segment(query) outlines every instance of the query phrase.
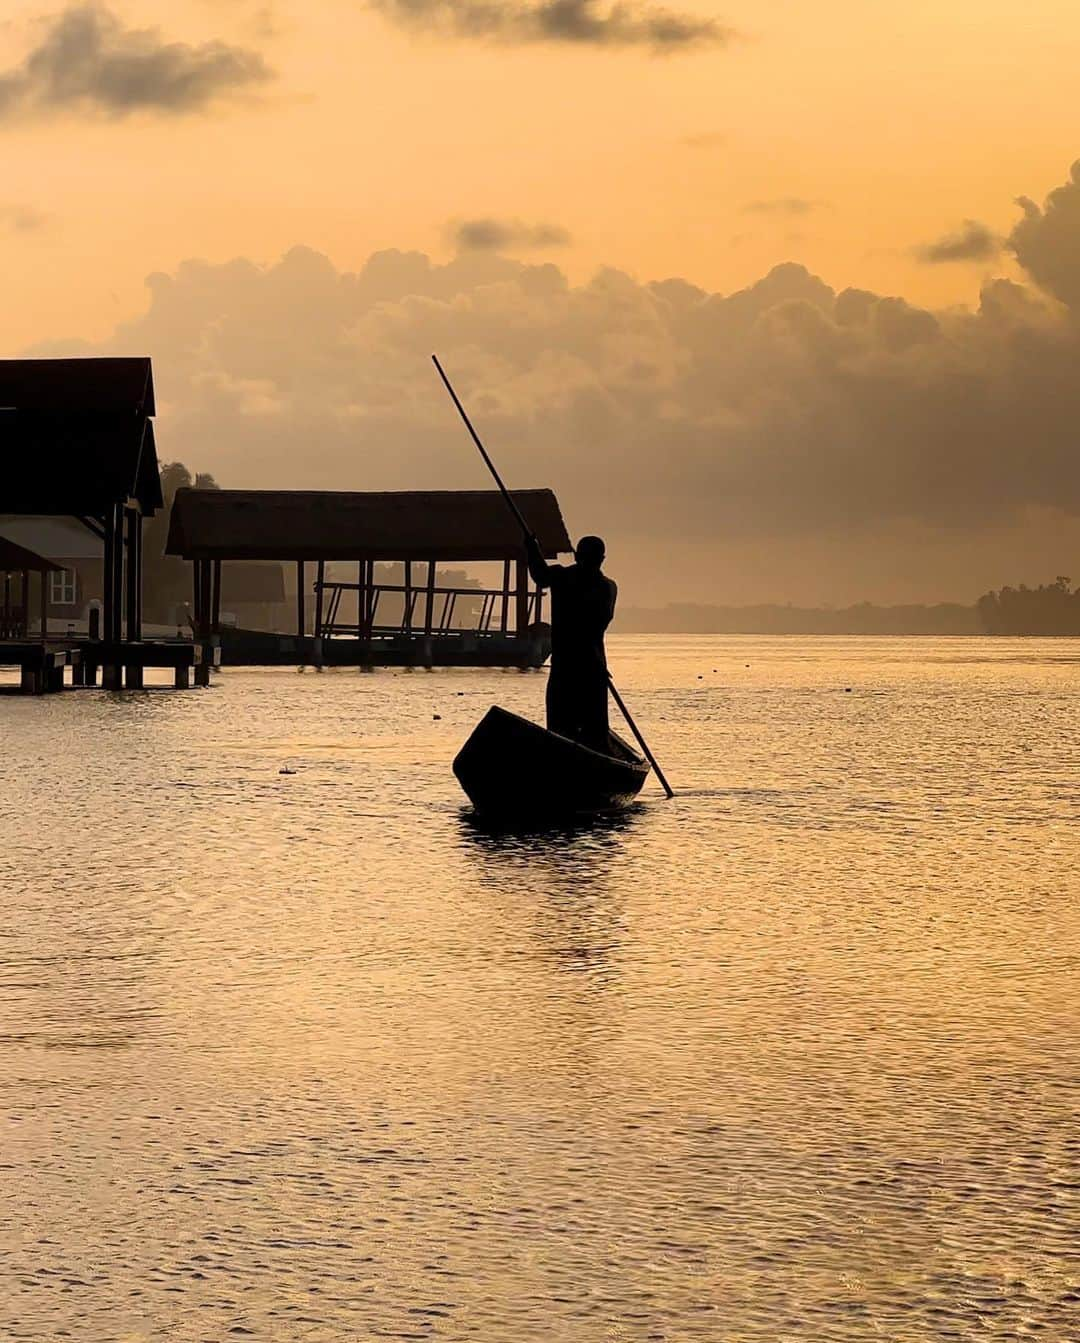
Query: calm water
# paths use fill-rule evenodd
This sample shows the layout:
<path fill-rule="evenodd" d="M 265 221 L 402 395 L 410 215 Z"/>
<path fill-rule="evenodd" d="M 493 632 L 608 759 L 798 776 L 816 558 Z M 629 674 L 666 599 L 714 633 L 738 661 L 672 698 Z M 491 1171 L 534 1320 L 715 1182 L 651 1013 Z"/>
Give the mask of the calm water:
<path fill-rule="evenodd" d="M 613 640 L 613 667 L 680 796 L 667 804 L 653 783 L 630 818 L 579 832 L 507 839 L 471 827 L 448 766 L 456 748 L 492 700 L 537 715 L 544 678 L 514 673 L 226 671 L 209 691 L 0 699 L 0 1107 L 0 1338 L 46 1340 L 335 1340 L 625 1341 L 1074 1339 L 1080 1336 L 1080 1189 L 1077 822 L 1080 817 L 1080 641 L 625 638 Z"/>

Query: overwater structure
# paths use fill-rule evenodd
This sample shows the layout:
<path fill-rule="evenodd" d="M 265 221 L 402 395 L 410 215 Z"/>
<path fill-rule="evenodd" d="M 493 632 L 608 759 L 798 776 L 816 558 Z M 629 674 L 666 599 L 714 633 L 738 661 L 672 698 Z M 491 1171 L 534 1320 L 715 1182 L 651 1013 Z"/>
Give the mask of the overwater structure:
<path fill-rule="evenodd" d="M 195 637 L 220 641 L 223 664 L 540 666 L 550 650 L 549 629 L 543 619 L 543 596 L 529 578 L 521 533 L 498 491 L 311 492 L 183 489 L 175 495 L 166 552 L 192 562 Z M 292 632 L 231 630 L 221 627 L 222 565 L 237 561 L 278 561 L 295 567 L 295 623 Z M 519 491 L 514 497 L 549 558 L 570 551 L 571 544 L 555 495 L 549 488 Z M 500 564 L 502 581 L 496 586 L 439 581 L 439 564 Z M 390 576 L 378 566 L 394 565 Z"/>
<path fill-rule="evenodd" d="M 153 423 L 155 408 L 152 369 L 149 357 L 0 360 L 0 514 L 17 517 L 74 517 L 100 544 L 100 624 L 92 639 L 49 629 L 42 568 L 40 613 L 36 618 L 26 598 L 29 584 L 23 581 L 20 624 L 7 620 L 0 648 L 0 662 L 20 667 L 25 690 L 59 689 L 68 665 L 75 681 L 95 680 L 100 669 L 103 686 L 141 685 L 145 666 L 173 667 L 178 685 L 207 674 L 201 645 L 143 639 L 143 521 L 163 507 Z M 24 564 L 19 573 L 35 572 Z"/>

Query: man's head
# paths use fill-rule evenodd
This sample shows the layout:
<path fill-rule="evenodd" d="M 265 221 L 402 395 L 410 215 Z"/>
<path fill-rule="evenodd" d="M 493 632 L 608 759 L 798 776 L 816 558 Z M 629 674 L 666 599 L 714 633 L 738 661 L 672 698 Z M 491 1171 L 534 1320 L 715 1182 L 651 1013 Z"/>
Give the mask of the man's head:
<path fill-rule="evenodd" d="M 605 558 L 605 546 L 603 541 L 599 536 L 590 535 L 582 537 L 579 541 L 575 551 L 575 556 L 577 563 L 581 568 L 594 571 L 600 571 Z"/>

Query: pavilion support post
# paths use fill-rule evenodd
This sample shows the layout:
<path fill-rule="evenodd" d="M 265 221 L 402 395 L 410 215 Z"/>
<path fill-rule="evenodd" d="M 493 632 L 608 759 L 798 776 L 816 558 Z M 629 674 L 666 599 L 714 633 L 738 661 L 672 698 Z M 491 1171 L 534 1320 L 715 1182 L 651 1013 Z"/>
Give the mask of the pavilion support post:
<path fill-rule="evenodd" d="M 304 560 L 297 560 L 297 631 L 298 639 L 303 639 L 305 635 L 306 624 L 305 613 L 305 564 Z"/>
<path fill-rule="evenodd" d="M 126 525 L 127 566 L 126 575 L 126 621 L 128 642 L 141 641 L 141 546 L 142 516 L 138 509 L 128 509 L 124 511 Z M 142 666 L 129 663 L 124 670 L 124 679 L 128 688 L 142 689 L 144 672 Z"/>
<path fill-rule="evenodd" d="M 113 568 L 111 578 L 113 627 L 110 638 L 114 643 L 119 644 L 123 638 L 124 568 L 124 508 L 120 502 L 112 506 L 113 556 Z"/>
<path fill-rule="evenodd" d="M 222 562 L 219 558 L 213 561 L 212 580 L 211 615 L 211 634 L 219 637 L 221 629 L 221 596 Z"/>
<path fill-rule="evenodd" d="M 113 516 L 111 510 L 105 516 L 103 551 L 102 605 L 102 627 L 104 640 L 109 643 L 113 638 L 113 584 L 112 577 L 114 572 L 116 539 L 113 532 Z"/>
<path fill-rule="evenodd" d="M 11 612 L 11 576 L 10 572 L 5 571 L 4 575 L 3 612 L 0 621 L 0 637 L 10 638 L 12 625 Z"/>
<path fill-rule="evenodd" d="M 315 600 L 314 647 L 314 659 L 317 666 L 322 667 L 322 654 L 324 602 L 325 561 L 320 559 L 317 564 Z"/>
<path fill-rule="evenodd" d="M 208 613 L 206 603 L 206 576 L 210 561 L 201 558 L 197 563 L 195 579 L 196 586 L 194 608 L 195 619 L 194 626 L 194 635 L 197 640 L 204 637 L 208 621 Z"/>
<path fill-rule="evenodd" d="M 135 537 L 135 560 L 137 567 L 137 581 L 135 589 L 135 628 L 130 637 L 141 642 L 143 635 L 144 601 L 143 530 L 143 516 L 141 511 L 136 514 Z"/>
<path fill-rule="evenodd" d="M 125 511 L 126 521 L 127 568 L 126 575 L 126 613 L 127 637 L 130 642 L 141 638 L 139 603 L 141 580 L 139 557 L 139 538 L 141 530 L 141 515 L 137 510 L 129 509 Z"/>
<path fill-rule="evenodd" d="M 434 606 L 436 575 L 436 560 L 433 558 L 428 561 L 424 625 L 424 637 L 420 652 L 420 660 L 423 666 L 430 668 L 434 661 L 434 647 L 432 635 L 434 615 Z"/>
<path fill-rule="evenodd" d="M 432 558 L 428 563 L 424 631 L 426 637 L 432 635 L 436 568 L 436 561 Z"/>
<path fill-rule="evenodd" d="M 404 563 L 404 597 L 403 630 L 407 636 L 412 634 L 412 561 L 407 559 Z"/>
<path fill-rule="evenodd" d="M 47 628 L 48 620 L 48 573 L 43 568 L 39 573 L 40 636 L 40 640 L 43 645 L 46 641 L 48 634 Z"/>
<path fill-rule="evenodd" d="M 201 656 L 194 669 L 195 686 L 206 687 L 210 682 L 211 662 L 207 655 L 207 644 L 210 638 L 212 622 L 212 561 L 203 558 L 199 566 L 197 634 L 197 640 L 201 646 Z"/>
<path fill-rule="evenodd" d="M 529 576 L 527 564 L 523 558 L 519 558 L 516 562 L 516 588 L 515 592 L 516 600 L 515 623 L 516 633 L 519 639 L 525 639 L 529 623 Z"/>
<path fill-rule="evenodd" d="M 209 638 L 212 628 L 212 592 L 213 578 L 212 561 L 204 560 L 202 564 L 200 579 L 200 637 L 204 640 Z"/>
<path fill-rule="evenodd" d="M 511 585 L 511 560 L 505 559 L 503 565 L 503 575 L 501 601 L 500 632 L 506 635 L 508 628 L 509 608 Z"/>
<path fill-rule="evenodd" d="M 364 581 L 368 571 L 368 560 L 361 560 L 356 566 L 356 639 L 364 639 L 364 613 L 368 607 L 367 599 L 364 595 Z"/>
<path fill-rule="evenodd" d="M 319 559 L 317 566 L 315 597 L 315 614 L 314 633 L 316 638 L 321 637 L 323 632 L 324 600 L 325 566 L 325 561 Z"/>

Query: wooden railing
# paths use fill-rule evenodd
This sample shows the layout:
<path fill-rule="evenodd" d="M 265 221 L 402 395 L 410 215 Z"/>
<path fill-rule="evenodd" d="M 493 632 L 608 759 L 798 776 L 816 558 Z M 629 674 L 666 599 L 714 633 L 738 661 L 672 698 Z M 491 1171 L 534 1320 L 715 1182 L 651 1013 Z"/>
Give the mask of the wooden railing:
<path fill-rule="evenodd" d="M 19 640 L 27 638 L 27 625 L 24 608 L 17 606 L 5 606 L 0 602 L 0 640 Z"/>
<path fill-rule="evenodd" d="M 395 635 L 456 635 L 466 633 L 486 635 L 513 632 L 523 635 L 528 628 L 542 619 L 543 593 L 521 594 L 509 588 L 490 589 L 437 585 L 411 586 L 390 583 L 368 584 L 325 581 L 315 584 L 316 609 L 323 612 L 321 626 L 315 633 L 324 637 L 374 638 Z M 378 609 L 382 594 L 400 594 L 403 599 L 402 618 L 394 623 L 379 623 Z M 344 620 L 341 614 L 342 596 L 349 591 L 358 593 L 359 610 L 357 620 Z M 460 603 L 472 599 L 471 623 L 454 624 Z M 510 612 L 517 611 L 520 594 L 526 597 L 520 608 L 524 615 L 524 628 L 518 630 Z M 479 610 L 474 609 L 479 598 Z"/>

